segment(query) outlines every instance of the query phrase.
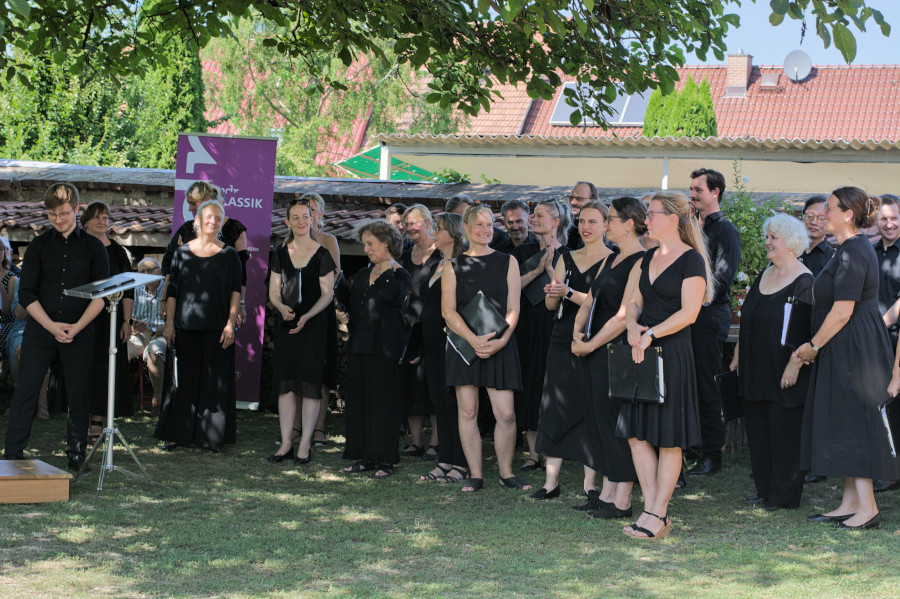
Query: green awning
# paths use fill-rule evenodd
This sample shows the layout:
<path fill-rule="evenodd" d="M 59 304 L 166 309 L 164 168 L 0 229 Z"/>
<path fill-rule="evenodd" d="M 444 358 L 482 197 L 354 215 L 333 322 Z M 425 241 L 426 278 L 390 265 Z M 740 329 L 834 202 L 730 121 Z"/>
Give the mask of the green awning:
<path fill-rule="evenodd" d="M 333 165 L 361 178 L 372 179 L 378 179 L 380 172 L 380 163 L 381 151 L 380 146 L 376 146 L 371 149 L 339 162 Z M 390 180 L 429 181 L 434 177 L 433 173 L 408 163 L 392 157 L 391 162 Z"/>

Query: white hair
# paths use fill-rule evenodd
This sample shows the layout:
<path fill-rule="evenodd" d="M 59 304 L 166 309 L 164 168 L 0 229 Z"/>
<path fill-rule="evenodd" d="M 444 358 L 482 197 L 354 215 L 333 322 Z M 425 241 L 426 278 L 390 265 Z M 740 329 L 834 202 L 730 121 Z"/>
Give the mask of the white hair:
<path fill-rule="evenodd" d="M 778 213 L 768 218 L 763 225 L 763 234 L 774 234 L 784 239 L 786 247 L 791 250 L 796 256 L 800 256 L 806 249 L 810 243 L 810 239 L 806 228 L 800 220 L 792 216 L 782 213 Z"/>

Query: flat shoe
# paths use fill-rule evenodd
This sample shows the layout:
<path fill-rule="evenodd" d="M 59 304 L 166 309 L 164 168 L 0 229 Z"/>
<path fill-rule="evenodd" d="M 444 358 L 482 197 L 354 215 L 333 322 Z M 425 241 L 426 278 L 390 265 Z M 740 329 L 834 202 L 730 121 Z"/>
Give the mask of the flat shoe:
<path fill-rule="evenodd" d="M 610 519 L 629 518 L 633 515 L 633 511 L 631 507 L 625 510 L 619 509 L 612 503 L 608 503 L 597 510 L 588 512 L 588 516 L 592 518 L 603 519 Z"/>
<path fill-rule="evenodd" d="M 830 516 L 823 514 L 815 514 L 807 517 L 807 520 L 811 522 L 826 522 L 837 523 L 842 522 L 854 516 L 855 514 L 840 515 L 834 516 Z"/>
<path fill-rule="evenodd" d="M 439 456 L 438 451 L 438 445 L 429 445 L 427 449 L 420 458 L 424 461 L 432 461 L 438 459 Z M 433 453 L 429 453 L 429 452 L 433 450 Z"/>
<path fill-rule="evenodd" d="M 547 500 L 556 498 L 560 496 L 561 491 L 559 484 L 555 488 L 549 491 L 545 488 L 541 488 L 531 495 L 531 499 L 542 500 Z"/>
<path fill-rule="evenodd" d="M 424 447 L 411 443 L 401 451 L 400 455 L 404 457 L 418 457 L 422 456 L 425 452 Z"/>
<path fill-rule="evenodd" d="M 372 465 L 362 462 L 358 462 L 341 470 L 346 474 L 353 474 L 370 470 L 372 469 Z"/>
<path fill-rule="evenodd" d="M 499 478 L 498 482 L 501 487 L 506 488 L 517 488 L 521 490 L 529 490 L 532 486 L 515 475 L 508 478 Z M 524 488 L 528 486 L 528 489 Z"/>
<path fill-rule="evenodd" d="M 299 456 L 295 456 L 293 460 L 295 465 L 303 465 L 307 464 L 311 462 L 311 450 L 310 453 L 304 458 L 300 458 Z"/>
<path fill-rule="evenodd" d="M 428 481 L 437 480 L 445 476 L 454 469 L 452 468 L 445 468 L 437 464 L 434 469 L 438 470 L 442 472 L 442 474 L 435 474 L 431 471 L 419 477 L 419 481 Z"/>
<path fill-rule="evenodd" d="M 170 443 L 165 443 L 160 446 L 159 449 L 166 452 L 172 452 L 181 445 L 173 442 L 168 442 Z"/>
<path fill-rule="evenodd" d="M 274 454 L 268 457 L 267 460 L 272 463 L 279 463 L 281 462 L 290 455 L 290 452 L 283 454 Z"/>
<path fill-rule="evenodd" d="M 527 458 L 518 468 L 519 471 L 532 471 L 537 470 L 541 468 L 541 464 L 540 460 L 536 460 L 532 458 Z"/>
<path fill-rule="evenodd" d="M 380 479 L 386 478 L 394 474 L 394 470 L 389 466 L 383 465 L 379 465 L 373 474 L 373 478 Z"/>
<path fill-rule="evenodd" d="M 878 528 L 880 525 L 882 520 L 879 512 L 868 521 L 860 525 L 852 526 L 846 525 L 844 521 L 837 522 L 833 525 L 837 528 L 848 530 L 857 530 Z"/>

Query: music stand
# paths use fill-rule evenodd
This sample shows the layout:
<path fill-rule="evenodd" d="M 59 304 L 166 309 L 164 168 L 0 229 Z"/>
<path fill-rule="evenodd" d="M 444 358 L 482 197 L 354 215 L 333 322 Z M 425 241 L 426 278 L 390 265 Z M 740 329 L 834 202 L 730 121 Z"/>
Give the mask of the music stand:
<path fill-rule="evenodd" d="M 104 450 L 97 491 L 101 491 L 106 473 L 117 470 L 136 478 L 141 476 L 113 464 L 113 452 L 114 434 L 119 439 L 141 471 L 148 482 L 153 482 L 120 431 L 114 425 L 116 363 L 116 337 L 118 333 L 116 322 L 118 305 L 125 291 L 165 278 L 161 276 L 141 273 L 128 272 L 71 289 L 65 289 L 63 294 L 86 299 L 97 299 L 106 298 L 109 302 L 107 309 L 110 315 L 110 325 L 108 369 L 107 425 L 90 451 L 81 467 L 74 477 L 75 482 L 79 479 L 99 446 L 104 445 Z"/>

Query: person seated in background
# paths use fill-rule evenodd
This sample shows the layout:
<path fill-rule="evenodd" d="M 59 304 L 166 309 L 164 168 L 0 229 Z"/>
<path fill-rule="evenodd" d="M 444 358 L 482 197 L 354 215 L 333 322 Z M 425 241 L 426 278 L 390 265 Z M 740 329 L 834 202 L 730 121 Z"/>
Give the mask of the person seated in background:
<path fill-rule="evenodd" d="M 154 413 L 158 412 L 162 393 L 167 345 L 163 335 L 165 320 L 160 313 L 164 302 L 162 281 L 159 280 L 135 289 L 134 305 L 132 313 L 132 334 L 127 343 L 128 361 L 141 357 L 147 365 L 153 391 L 151 407 Z M 142 274 L 162 275 L 161 265 L 157 260 L 147 257 L 138 262 L 137 271 Z"/>
<path fill-rule="evenodd" d="M 16 318 L 12 311 L 12 302 L 18 277 L 11 269 L 12 264 L 11 253 L 5 245 L 0 245 L 0 292 L 0 378 L 7 379 L 9 371 L 9 362 L 7 358 L 6 345 L 5 341 Z M 3 242 L 8 243 L 4 237 Z"/>

